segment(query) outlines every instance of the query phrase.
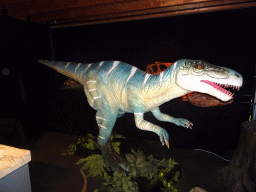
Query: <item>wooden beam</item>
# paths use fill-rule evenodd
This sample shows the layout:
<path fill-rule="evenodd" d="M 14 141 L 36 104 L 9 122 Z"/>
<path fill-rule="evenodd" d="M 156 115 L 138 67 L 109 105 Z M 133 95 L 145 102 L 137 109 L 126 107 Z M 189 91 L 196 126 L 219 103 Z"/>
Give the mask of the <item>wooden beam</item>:
<path fill-rule="evenodd" d="M 137 0 L 137 1 L 117 3 L 118 4 L 107 4 L 99 6 L 77 8 L 76 10 L 65 10 L 65 14 L 61 11 L 57 13 L 51 14 L 47 14 L 48 17 L 51 17 L 51 20 L 55 20 L 51 25 L 51 27 L 64 27 L 76 25 L 83 25 L 113 22 L 133 20 L 140 19 L 144 19 L 182 15 L 201 13 L 226 10 L 243 8 L 252 7 L 256 7 L 256 2 L 254 1 L 229 0 L 223 1 L 209 1 L 203 0 L 187 1 L 184 3 L 186 1 L 164 1 L 165 3 L 161 3 L 163 1 L 157 0 Z M 35 16 L 33 14 L 32 21 L 34 18 L 36 22 L 40 22 L 40 20 L 43 16 L 42 14 Z M 61 19 L 53 19 L 55 18 L 63 18 Z M 177 4 L 182 3 L 184 4 Z"/>
<path fill-rule="evenodd" d="M 173 16 L 217 11 L 252 7 L 256 7 L 256 2 L 253 0 L 198 0 L 103 0 L 99 1 L 91 0 L 61 0 L 30 1 L 18 0 L 10 0 L 10 2 L 15 1 L 15 4 L 7 4 L 3 7 L 7 10 L 9 16 L 23 20 L 27 20 L 27 17 L 30 16 L 32 22 L 43 24 L 50 21 L 52 27 L 63 27 L 75 25 L 82 25 L 112 22 L 131 20 Z"/>
<path fill-rule="evenodd" d="M 76 9 L 81 8 L 95 6 L 103 6 L 107 4 L 109 5 L 112 4 L 126 2 L 137 1 L 135 0 L 102 0 L 98 1 L 92 0 L 43 0 L 45 1 L 37 0 L 33 1 L 29 0 L 2 0 L 4 1 L 0 3 L 1 7 L 0 11 L 2 9 L 8 10 L 7 11 L 9 16 L 23 20 L 26 20 L 27 17 L 32 14 L 43 13 L 47 13 L 51 14 L 60 11 L 65 13 L 65 10 L 72 10 L 76 11 Z M 47 20 L 47 17 L 42 18 Z"/>
<path fill-rule="evenodd" d="M 210 12 L 237 9 L 252 7 L 256 7 L 256 1 L 245 2 L 237 1 L 210 1 L 198 3 L 192 3 L 188 4 L 167 6 L 150 8 L 145 8 L 145 5 L 143 10 L 139 5 L 140 9 L 136 9 L 127 11 L 121 11 L 113 5 L 103 10 L 116 10 L 116 12 L 100 11 L 100 7 L 95 7 L 92 12 L 88 11 L 90 13 L 83 16 L 74 17 L 70 19 L 57 20 L 55 24 L 51 24 L 51 27 L 55 28 L 56 27 L 64 27 L 76 25 L 83 25 L 104 23 L 113 22 L 135 20 L 146 19 L 164 17 L 168 17 L 172 16 L 193 14 Z M 90 14 L 93 12 L 95 14 Z"/>

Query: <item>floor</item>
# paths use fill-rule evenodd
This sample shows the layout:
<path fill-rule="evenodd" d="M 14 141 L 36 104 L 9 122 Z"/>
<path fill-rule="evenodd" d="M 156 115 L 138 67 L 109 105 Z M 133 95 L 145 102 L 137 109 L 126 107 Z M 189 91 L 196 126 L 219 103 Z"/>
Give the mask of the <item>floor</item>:
<path fill-rule="evenodd" d="M 75 144 L 80 137 L 76 136 L 71 136 L 66 134 L 55 132 L 50 133 L 46 133 L 39 138 L 38 141 L 34 140 L 30 141 L 32 149 L 31 150 L 31 156 L 32 160 L 29 164 L 30 173 L 32 190 L 34 192 L 71 192 L 81 192 L 84 185 L 84 181 L 83 177 L 80 172 L 81 165 L 76 165 L 76 163 L 81 157 L 74 155 L 66 155 L 64 156 L 60 153 L 66 152 L 69 145 L 73 143 Z M 100 177 L 95 178 L 88 178 L 87 192 L 90 192 L 99 187 L 98 183 L 102 183 L 103 179 Z"/>
<path fill-rule="evenodd" d="M 80 172 L 81 165 L 76 165 L 76 162 L 82 157 L 75 155 L 68 155 L 62 156 L 61 153 L 66 152 L 67 148 L 71 143 L 75 144 L 80 137 L 72 135 L 65 134 L 58 132 L 47 132 L 41 136 L 38 140 L 30 140 L 30 144 L 32 160 L 29 164 L 32 190 L 36 192 L 81 192 L 84 186 L 84 179 Z M 151 146 L 151 151 L 155 156 L 163 157 L 161 156 L 169 157 L 174 155 L 174 158 L 178 160 L 186 170 L 183 174 L 183 178 L 180 183 L 183 186 L 177 186 L 180 188 L 179 192 L 187 192 L 194 187 L 211 188 L 211 180 L 206 182 L 203 180 L 209 176 L 206 175 L 212 174 L 215 170 L 227 165 L 227 162 L 214 155 L 201 151 L 182 150 L 176 149 L 172 149 L 172 152 L 168 149 L 159 150 L 161 145 L 154 142 L 149 142 L 146 146 L 145 142 L 139 144 L 147 150 L 147 146 Z M 91 192 L 95 189 L 99 188 L 101 183 L 104 181 L 100 176 L 95 178 L 88 178 L 87 185 L 87 192 Z M 225 155 L 225 158 L 230 159 L 232 155 L 232 150 Z M 199 177 L 199 181 L 196 181 L 195 177 Z"/>

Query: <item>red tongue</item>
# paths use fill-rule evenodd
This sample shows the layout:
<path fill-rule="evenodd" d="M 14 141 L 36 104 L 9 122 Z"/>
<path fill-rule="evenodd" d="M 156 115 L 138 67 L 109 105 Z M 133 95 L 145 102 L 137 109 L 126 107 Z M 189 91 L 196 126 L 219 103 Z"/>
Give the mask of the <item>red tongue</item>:
<path fill-rule="evenodd" d="M 233 96 L 233 94 L 227 90 L 210 81 L 205 80 L 201 80 L 201 82 L 208 84 L 220 91 L 230 96 Z"/>

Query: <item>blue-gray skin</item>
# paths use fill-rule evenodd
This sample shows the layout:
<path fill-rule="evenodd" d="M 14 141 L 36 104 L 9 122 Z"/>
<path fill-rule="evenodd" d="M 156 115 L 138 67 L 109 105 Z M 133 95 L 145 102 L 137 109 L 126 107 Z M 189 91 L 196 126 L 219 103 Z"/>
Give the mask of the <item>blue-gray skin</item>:
<path fill-rule="evenodd" d="M 125 112 L 134 113 L 135 121 L 136 126 L 140 129 L 154 132 L 159 135 L 161 142 L 169 147 L 169 137 L 166 130 L 143 119 L 144 113 L 151 111 L 158 120 L 174 123 L 176 125 L 185 127 L 191 129 L 193 124 L 188 120 L 180 118 L 175 118 L 160 112 L 159 106 L 166 102 L 178 97 L 185 95 L 191 92 L 197 92 L 206 93 L 215 97 L 223 101 L 227 101 L 232 99 L 233 94 L 226 90 L 225 87 L 231 87 L 239 89 L 242 85 L 243 81 L 241 74 L 230 69 L 209 64 L 203 61 L 197 60 L 180 60 L 158 75 L 154 75 L 148 74 L 131 65 L 118 61 L 105 61 L 93 64 L 86 64 L 67 62 L 61 62 L 40 60 L 38 61 L 77 81 L 84 86 L 84 90 L 88 101 L 91 107 L 97 111 L 96 116 L 96 120 L 99 127 L 99 131 L 98 142 L 102 150 L 102 153 L 105 163 L 114 171 L 118 169 L 129 171 L 130 167 L 126 160 L 116 153 L 111 144 L 111 133 L 117 118 L 122 116 Z"/>

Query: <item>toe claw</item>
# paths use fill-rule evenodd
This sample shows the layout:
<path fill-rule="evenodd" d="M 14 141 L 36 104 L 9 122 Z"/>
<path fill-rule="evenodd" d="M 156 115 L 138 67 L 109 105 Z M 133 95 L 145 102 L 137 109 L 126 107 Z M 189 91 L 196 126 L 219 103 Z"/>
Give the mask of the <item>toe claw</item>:
<path fill-rule="evenodd" d="M 169 142 L 167 140 L 165 143 L 168 148 L 169 148 Z"/>

